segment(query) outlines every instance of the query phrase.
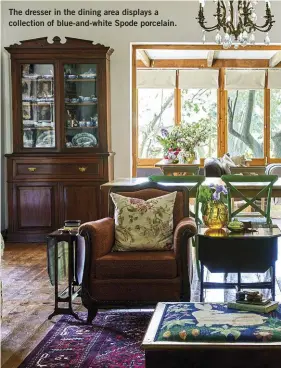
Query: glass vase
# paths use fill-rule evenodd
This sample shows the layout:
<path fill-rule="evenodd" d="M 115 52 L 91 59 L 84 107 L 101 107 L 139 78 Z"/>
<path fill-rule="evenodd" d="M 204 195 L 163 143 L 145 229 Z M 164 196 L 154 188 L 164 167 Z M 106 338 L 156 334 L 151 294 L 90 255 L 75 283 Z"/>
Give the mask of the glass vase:
<path fill-rule="evenodd" d="M 226 205 L 223 202 L 219 201 L 209 201 L 205 206 L 202 213 L 203 217 L 203 221 L 205 225 L 211 229 L 220 229 L 226 226 L 228 222 L 228 209 Z"/>
<path fill-rule="evenodd" d="M 179 159 L 179 163 L 182 164 L 193 164 L 196 160 L 196 154 L 193 152 L 191 152 L 181 151 L 178 157 Z"/>

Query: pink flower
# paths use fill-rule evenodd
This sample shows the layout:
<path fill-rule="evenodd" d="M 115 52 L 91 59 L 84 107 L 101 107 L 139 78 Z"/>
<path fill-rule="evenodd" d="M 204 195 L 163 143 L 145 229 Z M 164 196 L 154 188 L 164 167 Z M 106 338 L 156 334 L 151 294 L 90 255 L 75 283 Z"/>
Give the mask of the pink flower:
<path fill-rule="evenodd" d="M 130 198 L 130 203 L 133 204 L 138 204 L 142 202 L 142 200 L 137 198 Z"/>

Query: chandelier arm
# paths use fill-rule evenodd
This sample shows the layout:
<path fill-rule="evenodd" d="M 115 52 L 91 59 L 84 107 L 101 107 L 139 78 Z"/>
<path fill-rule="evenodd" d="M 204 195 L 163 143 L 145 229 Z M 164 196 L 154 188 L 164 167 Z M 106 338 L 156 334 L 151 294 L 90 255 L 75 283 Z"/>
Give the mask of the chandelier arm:
<path fill-rule="evenodd" d="M 262 28 L 264 27 L 254 26 L 254 30 L 259 30 L 257 31 L 264 32 L 265 33 L 270 31 L 273 25 L 269 25 L 268 28 L 264 29 Z"/>
<path fill-rule="evenodd" d="M 272 17 L 271 19 L 267 19 L 264 25 L 260 25 L 254 24 L 252 21 L 249 25 L 248 23 L 247 26 L 254 30 L 257 30 L 263 32 L 268 32 L 272 27 L 275 22 L 275 21 L 272 20 Z"/>
<path fill-rule="evenodd" d="M 228 27 L 230 31 L 230 33 L 235 34 L 236 30 L 235 31 L 235 27 L 233 23 L 234 18 L 233 1 L 234 0 L 232 0 L 229 2 L 230 6 L 230 10 L 229 8 L 230 14 L 230 19 L 232 19 L 228 22 L 227 23 Z"/>
<path fill-rule="evenodd" d="M 220 14 L 218 19 L 218 23 L 220 28 L 223 28 L 224 32 L 227 33 L 226 22 L 226 15 L 227 11 L 225 5 L 223 1 L 218 1 L 218 7 L 220 3 L 219 11 L 219 15 Z M 222 9 L 222 14 L 221 12 Z"/>
<path fill-rule="evenodd" d="M 247 24 L 248 27 L 249 25 L 252 29 L 257 30 L 263 32 L 268 32 L 272 27 L 275 22 L 273 19 L 274 17 L 271 13 L 270 7 L 269 6 L 267 2 L 266 5 L 266 14 L 264 17 L 266 20 L 264 24 L 265 25 L 258 25 L 253 23 L 255 22 L 251 21 L 249 22 L 252 24 Z"/>
<path fill-rule="evenodd" d="M 205 31 L 210 32 L 215 30 L 218 29 L 218 24 L 213 26 L 208 27 L 204 24 L 208 22 L 206 22 L 204 14 L 204 10 L 202 4 L 200 3 L 199 11 L 197 19 L 199 24 Z"/>

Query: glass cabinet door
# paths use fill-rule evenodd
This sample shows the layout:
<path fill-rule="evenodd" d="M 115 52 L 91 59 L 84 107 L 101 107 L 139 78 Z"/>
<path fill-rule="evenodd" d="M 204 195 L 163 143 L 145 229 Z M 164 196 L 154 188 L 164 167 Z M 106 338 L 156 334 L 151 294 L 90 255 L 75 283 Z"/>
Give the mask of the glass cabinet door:
<path fill-rule="evenodd" d="M 64 111 L 65 119 L 65 145 L 67 148 L 98 147 L 98 95 L 96 79 L 97 75 L 97 64 L 76 64 L 64 64 L 64 97 L 65 107 Z"/>
<path fill-rule="evenodd" d="M 21 82 L 22 104 L 22 121 L 23 143 L 24 148 L 55 148 L 55 114 L 54 91 L 54 65 L 50 64 L 23 64 L 21 67 Z"/>

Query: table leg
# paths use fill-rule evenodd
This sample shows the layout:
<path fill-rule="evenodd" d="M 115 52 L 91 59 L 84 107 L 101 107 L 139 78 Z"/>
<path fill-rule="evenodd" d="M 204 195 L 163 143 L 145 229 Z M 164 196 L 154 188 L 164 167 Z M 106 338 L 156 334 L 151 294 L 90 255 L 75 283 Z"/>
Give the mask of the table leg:
<path fill-rule="evenodd" d="M 272 281 L 271 279 L 272 283 L 272 300 L 275 301 L 275 280 L 276 276 L 275 269 L 275 263 L 274 263 L 271 268 L 272 268 L 272 274 L 271 272 Z"/>
<path fill-rule="evenodd" d="M 242 273 L 238 272 L 238 291 L 242 290 L 241 289 L 241 274 Z"/>
<path fill-rule="evenodd" d="M 69 308 L 70 314 L 74 316 L 77 319 L 79 319 L 79 316 L 73 311 L 72 302 L 72 301 L 74 290 L 74 247 L 77 247 L 76 240 L 74 242 L 71 238 L 68 243 L 69 253 L 69 257 L 68 261 L 69 263 L 68 282 L 68 290 L 69 296 L 68 294 L 69 300 Z"/>
<path fill-rule="evenodd" d="M 54 312 L 48 316 L 48 319 L 50 319 L 55 315 L 57 314 L 58 306 L 58 243 L 56 239 L 54 238 L 51 240 L 54 241 L 54 254 L 55 260 L 54 264 L 55 268 L 55 305 Z"/>
<path fill-rule="evenodd" d="M 201 277 L 200 284 L 200 302 L 203 302 L 203 293 L 204 289 L 203 291 L 204 281 L 204 266 L 201 262 L 201 266 L 200 277 Z"/>

